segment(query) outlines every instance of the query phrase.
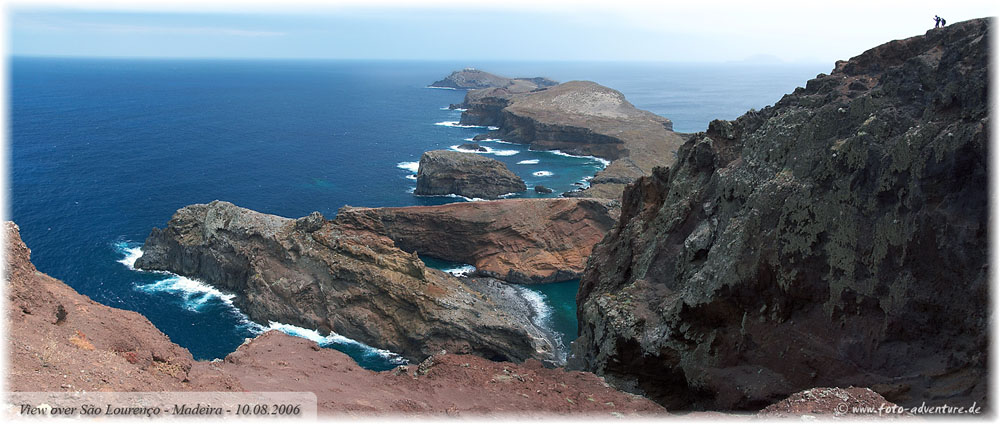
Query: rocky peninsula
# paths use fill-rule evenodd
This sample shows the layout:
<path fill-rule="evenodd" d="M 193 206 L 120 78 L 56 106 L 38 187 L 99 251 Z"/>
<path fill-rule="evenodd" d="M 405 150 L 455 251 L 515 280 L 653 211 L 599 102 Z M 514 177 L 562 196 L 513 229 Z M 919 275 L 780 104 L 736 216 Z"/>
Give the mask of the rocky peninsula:
<path fill-rule="evenodd" d="M 425 153 L 420 157 L 415 195 L 457 195 L 469 198 L 495 199 L 507 194 L 525 192 L 527 188 L 523 180 L 507 168 L 503 162 L 474 153 L 443 150 L 433 150 Z"/>
<path fill-rule="evenodd" d="M 461 125 L 495 126 L 500 129 L 477 137 L 481 139 L 492 138 L 529 145 L 532 150 L 560 150 L 570 154 L 596 156 L 610 161 L 610 165 L 595 175 L 588 189 L 568 194 L 573 196 L 618 199 L 625 185 L 644 175 L 648 175 L 654 166 L 669 166 L 674 162 L 676 150 L 683 143 L 683 137 L 673 132 L 671 120 L 637 108 L 626 100 L 622 93 L 589 81 L 572 81 L 555 86 L 517 93 L 507 90 L 493 88 L 469 91 L 462 106 L 465 110 L 462 114 Z"/>
<path fill-rule="evenodd" d="M 386 236 L 400 249 L 451 261 L 473 264 L 479 274 L 498 278 L 509 282 L 527 284 L 562 281 L 579 278 L 593 247 L 617 221 L 619 210 L 617 202 L 599 199 L 558 199 L 513 199 L 484 202 L 469 202 L 423 207 L 379 208 L 341 208 L 335 220 L 336 225 Z"/>
<path fill-rule="evenodd" d="M 416 254 L 403 252 L 386 236 L 333 224 L 318 213 L 299 219 L 290 219 L 244 209 L 218 200 L 209 204 L 191 205 L 178 211 L 164 229 L 154 229 L 143 246 L 143 254 L 134 265 L 141 269 L 167 271 L 201 280 L 238 295 L 233 303 L 257 323 L 273 321 L 342 335 L 379 348 L 391 350 L 416 363 L 439 351 L 474 354 L 494 360 L 520 362 L 530 358 L 557 363 L 560 356 L 549 332 L 537 326 L 527 314 L 513 313 L 525 300 L 512 291 L 476 291 L 477 286 L 463 283 L 449 274 L 426 267 Z"/>
<path fill-rule="evenodd" d="M 749 112 L 734 121 L 715 121 L 680 147 L 675 166 L 657 168 L 625 189 L 620 221 L 592 253 L 577 296 L 580 336 L 574 347 L 576 366 L 604 376 L 617 387 L 648 396 L 669 409 L 755 410 L 805 388 L 820 386 L 868 386 L 892 402 L 909 407 L 923 402 L 966 406 L 986 403 L 989 341 L 988 267 L 989 53 L 990 19 L 977 19 L 929 31 L 925 35 L 886 43 L 844 62 L 763 110 Z"/>

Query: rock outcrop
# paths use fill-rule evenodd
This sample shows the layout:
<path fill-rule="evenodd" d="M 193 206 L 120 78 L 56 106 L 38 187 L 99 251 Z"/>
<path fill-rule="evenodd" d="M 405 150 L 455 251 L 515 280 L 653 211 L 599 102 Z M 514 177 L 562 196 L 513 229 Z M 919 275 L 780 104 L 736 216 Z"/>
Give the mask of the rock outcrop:
<path fill-rule="evenodd" d="M 277 331 L 269 331 L 245 343 L 220 362 L 194 361 L 187 350 L 174 344 L 139 313 L 121 310 L 96 303 L 61 282 L 37 271 L 30 261 L 30 252 L 20 239 L 17 226 L 9 221 L 6 225 L 7 338 L 8 342 L 7 389 L 13 392 L 237 391 L 266 392 L 310 391 L 316 394 L 320 416 L 410 414 L 475 416 L 494 413 L 536 417 L 557 414 L 645 415 L 665 413 L 663 408 L 644 398 L 615 390 L 591 373 L 544 368 L 540 361 L 529 360 L 521 364 L 489 361 L 476 356 L 437 353 L 421 363 L 379 373 L 360 368 L 348 355 Z"/>
<path fill-rule="evenodd" d="M 988 341 L 988 128 L 989 20 L 980 19 L 929 31 L 926 35 L 887 43 L 837 65 L 830 76 L 821 74 L 774 105 L 730 121 L 717 121 L 682 145 L 675 167 L 660 168 L 629 186 L 624 195 L 620 221 L 592 254 L 577 294 L 580 332 L 571 362 L 604 376 L 619 387 L 645 394 L 668 408 L 757 409 L 798 391 L 815 386 L 869 386 L 890 401 L 906 406 L 922 403 L 983 404 L 986 396 Z"/>
<path fill-rule="evenodd" d="M 9 390 L 23 392 L 64 391 L 243 391 L 238 381 L 222 372 L 210 363 L 195 361 L 189 351 L 175 344 L 140 314 L 102 305 L 77 292 L 64 283 L 38 271 L 30 261 L 30 251 L 21 240 L 18 226 L 10 222 L 5 222 L 6 248 L 7 341 L 8 357 L 6 378 Z"/>
<path fill-rule="evenodd" d="M 490 359 L 519 362 L 531 358 L 558 362 L 558 353 L 550 335 L 524 314 L 507 313 L 510 304 L 527 303 L 513 292 L 483 293 L 443 272 L 425 267 L 417 256 L 399 250 L 389 238 L 366 231 L 338 226 L 324 219 L 318 212 L 300 219 L 290 219 L 244 209 L 227 202 L 216 201 L 209 204 L 191 205 L 179 210 L 164 229 L 154 229 L 143 246 L 143 254 L 136 262 L 136 267 L 148 270 L 162 270 L 200 279 L 237 295 L 233 303 L 256 322 L 274 321 L 339 334 L 379 348 L 391 350 L 416 363 L 443 349 L 455 353 L 471 353 Z"/>
<path fill-rule="evenodd" d="M 849 387 L 845 389 L 820 387 L 801 391 L 765 408 L 758 413 L 759 418 L 784 418 L 808 416 L 830 416 L 860 419 L 865 418 L 897 418 L 910 417 L 899 406 L 887 401 L 884 397 L 867 388 Z"/>
<path fill-rule="evenodd" d="M 499 138 L 510 142 L 528 144 L 532 150 L 560 150 L 570 154 L 595 156 L 611 161 L 609 166 L 596 174 L 587 190 L 575 192 L 571 196 L 588 197 L 619 198 L 624 185 L 643 175 L 648 175 L 654 166 L 668 166 L 674 162 L 676 149 L 683 143 L 683 138 L 672 131 L 672 124 L 670 120 L 637 108 L 627 101 L 622 93 L 589 81 L 572 81 L 542 90 L 520 93 L 499 89 L 474 90 L 467 94 L 461 124 L 466 125 L 480 125 L 497 126 L 499 130 L 484 134 L 479 138 Z"/>
<path fill-rule="evenodd" d="M 402 250 L 447 260 L 475 265 L 479 274 L 495 277 L 510 282 L 527 284 L 560 281 L 579 278 L 593 247 L 616 222 L 619 211 L 617 202 L 598 199 L 558 199 L 510 199 L 486 202 L 464 202 L 437 206 L 390 208 L 341 208 L 335 221 L 338 226 L 387 236 Z"/>
<path fill-rule="evenodd" d="M 523 192 L 527 189 L 523 180 L 507 168 L 505 163 L 474 153 L 440 150 L 425 152 L 420 158 L 415 195 L 444 195 L 453 194 L 471 198 L 496 199 L 505 194 Z"/>
<path fill-rule="evenodd" d="M 541 77 L 527 78 L 508 78 L 472 68 L 467 68 L 460 71 L 455 71 L 447 77 L 439 81 L 432 83 L 431 87 L 466 89 L 505 88 L 521 92 L 552 86 L 559 83 L 550 79 Z"/>

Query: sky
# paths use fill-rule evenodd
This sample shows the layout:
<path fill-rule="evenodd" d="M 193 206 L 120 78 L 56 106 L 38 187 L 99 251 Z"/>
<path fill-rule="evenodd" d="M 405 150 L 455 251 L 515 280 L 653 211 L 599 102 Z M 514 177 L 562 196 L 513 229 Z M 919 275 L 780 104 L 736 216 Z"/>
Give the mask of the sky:
<path fill-rule="evenodd" d="M 294 58 L 416 60 L 519 60 L 712 62 L 757 61 L 830 63 L 851 57 L 888 40 L 918 35 L 933 27 L 933 15 L 938 14 L 953 22 L 996 14 L 992 1 L 866 1 L 844 0 L 835 2 L 729 1 L 577 1 L 511 0 L 483 3 L 467 0 L 289 2 L 245 1 L 51 1 L 9 2 L 6 12 L 8 54 L 19 56 L 149 57 L 178 58 Z"/>

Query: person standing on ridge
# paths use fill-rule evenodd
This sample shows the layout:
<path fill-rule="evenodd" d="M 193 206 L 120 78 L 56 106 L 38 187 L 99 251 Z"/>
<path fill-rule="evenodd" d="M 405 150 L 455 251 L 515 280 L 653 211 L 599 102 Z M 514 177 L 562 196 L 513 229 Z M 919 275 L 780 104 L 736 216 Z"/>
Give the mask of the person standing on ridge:
<path fill-rule="evenodd" d="M 937 15 L 935 15 L 934 18 L 935 23 L 935 27 L 933 28 L 938 28 L 941 24 L 942 19 Z"/>

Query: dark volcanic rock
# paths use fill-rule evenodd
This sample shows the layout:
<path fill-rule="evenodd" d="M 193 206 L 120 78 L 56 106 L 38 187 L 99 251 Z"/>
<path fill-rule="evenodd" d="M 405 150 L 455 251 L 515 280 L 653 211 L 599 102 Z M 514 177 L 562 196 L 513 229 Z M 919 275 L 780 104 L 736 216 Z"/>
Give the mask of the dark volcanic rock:
<path fill-rule="evenodd" d="M 488 150 L 477 143 L 465 143 L 458 146 L 458 148 L 462 150 L 466 150 L 482 152 L 487 152 Z"/>
<path fill-rule="evenodd" d="M 601 240 L 617 219 L 619 208 L 617 202 L 598 199 L 507 199 L 497 201 L 452 203 L 448 205 L 393 208 L 341 208 L 335 221 L 339 226 L 373 232 L 390 238 L 403 250 L 447 260 L 475 265 L 479 273 L 512 282 L 528 284 L 561 281 L 579 278 L 594 245 Z"/>
<path fill-rule="evenodd" d="M 467 109 L 462 115 L 461 124 L 497 126 L 500 130 L 490 133 L 487 137 L 503 139 L 510 142 L 529 144 L 532 150 L 560 150 L 571 154 L 596 156 L 611 161 L 610 165 L 596 175 L 591 185 L 581 196 L 611 198 L 618 198 L 625 184 L 650 173 L 653 167 L 673 164 L 676 150 L 684 140 L 672 131 L 672 124 L 670 120 L 634 107 L 620 92 L 589 81 L 572 81 L 539 91 L 515 93 L 507 89 L 493 88 L 468 92 L 464 105 Z"/>
<path fill-rule="evenodd" d="M 472 68 L 467 68 L 461 71 L 455 71 L 447 77 L 439 81 L 432 83 L 430 87 L 437 87 L 463 89 L 508 88 L 521 92 L 552 86 L 558 84 L 558 82 L 545 78 L 540 77 L 530 78 L 510 78 L 498 76 L 493 74 Z"/>
<path fill-rule="evenodd" d="M 557 357 L 556 347 L 550 344 L 547 332 L 535 326 L 530 317 L 507 313 L 504 305 L 526 301 L 520 298 L 492 298 L 476 291 L 444 272 L 426 268 L 416 255 L 403 252 L 384 236 L 351 228 L 343 228 L 325 220 L 319 213 L 295 220 L 256 212 L 217 201 L 204 205 L 190 205 L 178 211 L 164 229 L 153 229 L 135 266 L 150 270 L 162 270 L 200 279 L 238 295 L 233 302 L 253 320 L 264 323 L 274 321 L 327 332 L 332 331 L 378 348 L 389 349 L 417 362 L 443 349 L 457 353 L 471 353 L 495 360 L 522 361 L 529 358 L 552 360 Z"/>
<path fill-rule="evenodd" d="M 502 162 L 473 153 L 439 150 L 424 152 L 420 159 L 415 194 L 420 195 L 441 195 L 454 194 L 471 198 L 496 199 L 505 194 L 526 191 L 526 185 L 521 179 L 507 168 Z"/>
<path fill-rule="evenodd" d="M 574 348 L 577 364 L 602 375 L 621 388 L 644 393 L 669 408 L 758 409 L 797 391 L 816 386 L 869 386 L 891 401 L 908 407 L 923 401 L 967 405 L 985 401 L 988 341 L 987 217 L 989 20 L 973 20 L 879 46 L 837 66 L 831 75 L 820 75 L 774 105 L 730 121 L 716 121 L 681 147 L 675 167 L 658 169 L 626 189 L 620 221 L 592 254 L 578 293 L 579 337 Z"/>
<path fill-rule="evenodd" d="M 554 191 L 552 189 L 547 187 L 543 185 L 536 185 L 533 190 L 537 193 L 546 194 L 551 193 Z"/>

